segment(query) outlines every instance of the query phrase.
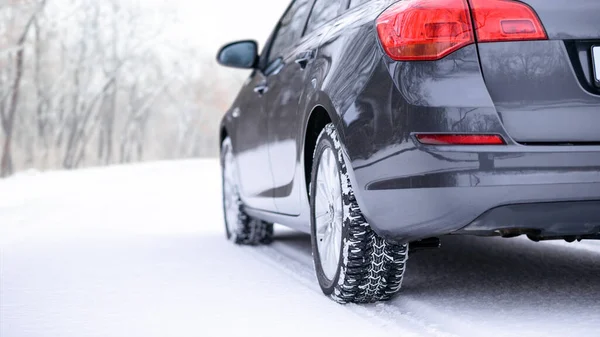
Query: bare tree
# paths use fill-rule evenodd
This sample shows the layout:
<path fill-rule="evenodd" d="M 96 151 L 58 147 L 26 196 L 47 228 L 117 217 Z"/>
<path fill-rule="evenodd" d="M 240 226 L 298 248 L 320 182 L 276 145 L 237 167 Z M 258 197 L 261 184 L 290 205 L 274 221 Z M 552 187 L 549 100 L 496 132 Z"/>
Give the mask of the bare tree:
<path fill-rule="evenodd" d="M 230 102 L 243 76 L 216 69 L 213 55 L 206 55 L 190 46 L 174 42 L 168 32 L 177 17 L 164 10 L 144 7 L 139 3 L 117 0 L 22 0 L 0 3 L 0 113 L 1 175 L 6 176 L 17 170 L 28 168 L 71 168 L 146 160 L 215 155 L 218 148 L 218 121 Z"/>
<path fill-rule="evenodd" d="M 39 4 L 30 17 L 17 41 L 16 49 L 17 48 L 14 67 L 15 67 L 15 73 L 13 82 L 9 90 L 11 91 L 9 102 L 8 110 L 0 115 L 5 136 L 3 147 L 2 156 L 0 163 L 0 176 L 6 176 L 13 173 L 13 166 L 11 154 L 11 149 L 13 136 L 15 116 L 19 102 L 21 82 L 23 77 L 24 57 L 24 45 L 30 30 L 34 23 L 37 15 L 45 6 L 46 0 L 41 0 Z"/>

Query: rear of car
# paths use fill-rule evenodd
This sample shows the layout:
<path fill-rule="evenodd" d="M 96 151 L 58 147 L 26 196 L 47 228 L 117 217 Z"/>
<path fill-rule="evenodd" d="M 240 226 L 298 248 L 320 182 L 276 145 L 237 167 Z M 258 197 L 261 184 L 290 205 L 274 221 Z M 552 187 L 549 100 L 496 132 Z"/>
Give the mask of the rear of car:
<path fill-rule="evenodd" d="M 353 107 L 341 109 L 344 142 L 352 166 L 357 198 L 369 223 L 382 235 L 403 242 L 450 233 L 514 236 L 525 233 L 535 240 L 554 238 L 597 238 L 600 231 L 600 30 L 597 23 L 600 16 L 600 2 L 593 0 L 406 0 L 390 4 L 375 20 L 373 28 L 381 55 L 381 63 L 372 67 L 371 77 L 364 82 Z"/>
<path fill-rule="evenodd" d="M 222 126 L 222 155 L 225 223 L 229 239 L 239 244 L 254 245 L 271 243 L 274 222 L 310 232 L 317 279 L 324 293 L 339 303 L 365 303 L 390 299 L 398 293 L 404 277 L 408 255 L 419 249 L 438 248 L 440 235 L 457 234 L 516 236 L 527 234 L 532 240 L 559 239 L 600 239 L 600 48 L 600 29 L 595 28 L 600 9 L 598 0 L 294 0 L 259 58 L 255 41 L 242 41 L 225 46 L 217 57 L 223 65 L 254 69 Z"/>

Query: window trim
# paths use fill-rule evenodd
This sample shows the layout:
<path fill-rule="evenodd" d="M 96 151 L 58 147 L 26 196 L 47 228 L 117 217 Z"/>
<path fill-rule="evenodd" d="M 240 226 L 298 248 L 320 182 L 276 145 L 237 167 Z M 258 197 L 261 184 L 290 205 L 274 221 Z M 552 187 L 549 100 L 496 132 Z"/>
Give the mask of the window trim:
<path fill-rule="evenodd" d="M 307 32 L 309 21 L 310 23 L 310 18 L 311 18 L 315 7 L 318 1 L 327 1 L 325 0 L 312 0 L 313 4 L 305 25 L 303 32 L 302 37 L 306 36 L 307 34 L 309 35 L 320 28 L 338 19 L 348 10 L 352 0 L 336 0 L 341 2 L 345 1 L 345 6 L 342 2 L 335 17 L 325 22 L 320 25 L 315 27 L 311 32 Z"/>
<path fill-rule="evenodd" d="M 265 46 L 265 50 L 261 54 L 261 59 L 259 63 L 261 71 L 264 74 L 263 70 L 266 70 L 272 62 L 275 62 L 278 58 L 274 59 L 270 61 L 269 59 L 271 55 L 272 47 L 276 37 L 279 32 L 283 20 L 290 11 L 296 2 L 301 0 L 292 0 L 283 14 L 278 21 L 268 41 L 268 46 Z M 297 42 L 296 42 L 286 49 L 286 51 L 297 47 L 304 36 L 310 15 L 316 1 L 314 0 L 307 0 L 307 4 L 310 6 L 310 10 L 307 16 L 300 36 Z M 263 56 L 262 55 L 264 52 L 265 54 L 264 60 L 262 60 Z M 285 58 L 286 55 L 279 56 Z"/>
<path fill-rule="evenodd" d="M 315 6 L 318 0 L 311 0 L 312 2 L 311 8 L 309 12 L 309 14 L 304 25 L 304 27 L 302 31 L 301 39 L 305 37 L 307 32 L 308 24 L 313 13 L 314 9 Z"/>
<path fill-rule="evenodd" d="M 268 67 L 270 63 L 269 60 L 270 55 L 275 38 L 280 29 L 283 18 L 287 15 L 296 1 L 297 0 L 292 0 L 282 15 L 277 22 L 266 43 L 264 49 L 261 54 L 259 62 L 259 67 L 260 71 L 264 74 L 264 72 Z"/>

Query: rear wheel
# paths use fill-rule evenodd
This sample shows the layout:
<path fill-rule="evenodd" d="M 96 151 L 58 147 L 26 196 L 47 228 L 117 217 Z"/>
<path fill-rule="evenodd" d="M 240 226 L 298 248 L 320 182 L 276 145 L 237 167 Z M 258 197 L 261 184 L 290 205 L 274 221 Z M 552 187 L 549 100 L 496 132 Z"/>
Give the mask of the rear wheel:
<path fill-rule="evenodd" d="M 222 143 L 221 154 L 222 176 L 223 209 L 224 213 L 225 226 L 227 238 L 237 244 L 244 245 L 250 245 L 267 244 L 272 241 L 273 231 L 273 224 L 257 219 L 255 219 L 246 214 L 239 192 L 236 168 L 230 138 L 226 138 Z"/>
<path fill-rule="evenodd" d="M 408 244 L 400 245 L 391 243 L 380 237 L 374 232 L 364 218 L 356 200 L 348 175 L 337 132 L 332 124 L 328 124 L 319 136 L 314 154 L 310 189 L 312 245 L 314 262 L 318 280 L 324 293 L 340 303 L 367 303 L 391 299 L 400 290 L 404 274 L 406 261 L 408 256 Z"/>

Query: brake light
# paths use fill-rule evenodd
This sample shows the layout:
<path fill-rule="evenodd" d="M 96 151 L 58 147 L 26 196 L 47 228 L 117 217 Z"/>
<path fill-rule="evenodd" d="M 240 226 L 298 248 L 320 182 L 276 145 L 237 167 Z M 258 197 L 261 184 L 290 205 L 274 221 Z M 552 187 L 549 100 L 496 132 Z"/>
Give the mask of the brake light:
<path fill-rule="evenodd" d="M 534 10 L 526 4 L 512 0 L 405 0 L 397 3 L 386 10 L 377 18 L 376 25 L 380 41 L 385 51 L 394 61 L 429 61 L 438 60 L 474 42 L 489 42 L 535 40 L 548 40 L 547 34 L 541 22 Z M 474 24 L 470 17 L 472 13 Z"/>
<path fill-rule="evenodd" d="M 420 143 L 427 145 L 505 145 L 504 139 L 498 135 L 480 135 L 458 134 L 418 134 L 416 137 Z"/>
<path fill-rule="evenodd" d="M 469 10 L 466 0 L 405 0 L 394 5 L 380 15 L 376 22 L 378 34 L 383 47 L 386 52 L 392 59 L 400 61 L 423 60 L 438 60 L 459 49 L 475 42 Z"/>
<path fill-rule="evenodd" d="M 548 38 L 544 28 L 539 18 L 533 9 L 526 4 L 511 0 L 469 0 L 476 30 L 477 42 L 521 41 L 526 40 L 547 40 Z"/>

